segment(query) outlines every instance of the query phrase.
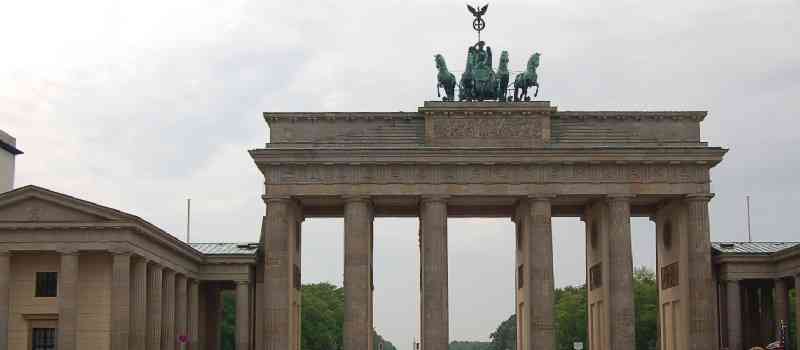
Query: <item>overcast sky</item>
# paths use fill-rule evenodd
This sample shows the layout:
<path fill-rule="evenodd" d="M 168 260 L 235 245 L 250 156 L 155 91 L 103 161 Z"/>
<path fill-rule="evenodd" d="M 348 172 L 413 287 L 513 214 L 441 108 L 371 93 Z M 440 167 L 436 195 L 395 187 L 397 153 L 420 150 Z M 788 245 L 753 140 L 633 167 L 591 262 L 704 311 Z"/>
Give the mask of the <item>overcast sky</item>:
<path fill-rule="evenodd" d="M 36 184 L 136 214 L 183 239 L 186 197 L 193 198 L 193 241 L 257 241 L 264 205 L 260 199 L 262 178 L 245 150 L 262 147 L 268 140 L 263 111 L 414 111 L 424 100 L 435 98 L 434 53 L 443 54 L 452 70 L 463 70 L 465 49 L 476 40 L 463 1 L 263 1 L 229 0 L 112 1 L 104 0 L 50 1 L 29 0 L 3 4 L 0 14 L 0 128 L 15 136 L 24 154 L 18 158 L 17 185 Z M 755 240 L 800 240 L 796 220 L 800 207 L 799 164 L 800 92 L 800 3 L 796 0 L 762 0 L 584 1 L 529 0 L 491 2 L 483 38 L 496 51 L 509 50 L 511 69 L 521 69 L 530 53 L 541 52 L 541 99 L 550 100 L 562 110 L 665 110 L 698 109 L 710 111 L 701 131 L 710 145 L 731 148 L 724 162 L 713 170 L 712 235 L 713 240 L 747 240 L 744 197 L 751 194 L 753 232 Z M 450 220 L 450 339 L 485 341 L 492 330 L 513 312 L 513 229 L 509 220 L 459 220 Z M 405 350 L 417 333 L 417 222 L 413 219 L 378 219 L 375 226 L 376 286 L 375 325 L 378 331 Z M 342 282 L 342 220 L 307 220 L 304 226 L 303 282 Z M 554 220 L 556 282 L 558 286 L 584 283 L 584 237 L 579 219 Z M 654 265 L 654 227 L 645 219 L 633 220 L 635 264 Z"/>

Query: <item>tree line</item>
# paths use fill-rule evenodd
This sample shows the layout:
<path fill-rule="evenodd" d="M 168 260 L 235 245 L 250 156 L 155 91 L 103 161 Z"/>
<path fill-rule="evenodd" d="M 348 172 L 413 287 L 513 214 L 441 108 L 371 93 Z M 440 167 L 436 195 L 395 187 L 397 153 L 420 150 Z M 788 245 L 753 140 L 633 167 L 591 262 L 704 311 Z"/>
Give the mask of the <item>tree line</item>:
<path fill-rule="evenodd" d="M 344 289 L 328 283 L 318 283 L 302 285 L 301 334 L 301 350 L 342 350 L 343 321 L 344 317 Z M 581 342 L 587 345 L 587 293 L 585 285 L 557 288 L 555 292 L 555 326 L 557 350 L 573 350 L 573 342 Z M 634 286 L 636 350 L 649 350 L 656 349 L 658 320 L 658 293 L 655 272 L 645 267 L 641 267 L 634 270 Z M 490 342 L 462 341 L 454 341 L 449 344 L 449 350 L 516 350 L 516 316 L 512 315 L 507 319 L 501 322 L 489 336 Z M 234 350 L 235 314 L 235 297 L 230 294 L 223 294 L 222 350 Z M 383 350 L 396 350 L 395 346 L 373 330 L 374 350 L 379 350 L 379 344 L 383 343 Z M 790 328 L 790 336 L 794 337 L 795 325 L 795 315 L 791 312 Z M 790 299 L 792 310 L 796 299 L 793 295 Z"/>
<path fill-rule="evenodd" d="M 572 350 L 574 342 L 584 342 L 584 348 L 587 348 L 587 291 L 585 285 L 557 288 L 555 292 L 555 318 L 556 350 Z M 657 336 L 658 304 L 658 294 L 655 273 L 646 267 L 641 267 L 634 270 L 634 287 L 636 343 L 636 350 L 647 350 L 656 349 Z M 516 315 L 511 315 L 508 319 L 502 322 L 490 336 L 491 341 L 485 350 L 516 350 Z"/>

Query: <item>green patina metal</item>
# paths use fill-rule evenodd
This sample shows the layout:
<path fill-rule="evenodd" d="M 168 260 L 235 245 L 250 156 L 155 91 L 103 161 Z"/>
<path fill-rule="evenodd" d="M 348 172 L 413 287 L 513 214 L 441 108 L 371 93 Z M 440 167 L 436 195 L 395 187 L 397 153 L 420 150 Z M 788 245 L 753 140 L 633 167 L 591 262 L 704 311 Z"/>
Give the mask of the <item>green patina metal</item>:
<path fill-rule="evenodd" d="M 501 53 L 497 73 L 497 90 L 496 95 L 498 100 L 505 101 L 507 97 L 508 86 L 510 74 L 508 70 L 508 63 L 509 61 L 508 52 L 504 50 Z"/>
<path fill-rule="evenodd" d="M 445 91 L 445 96 L 443 97 L 443 101 L 454 101 L 454 94 L 455 86 L 456 82 L 455 77 L 448 69 L 445 60 L 443 56 L 438 54 L 433 57 L 435 57 L 436 66 L 438 70 L 437 78 L 438 82 L 437 87 L 437 96 L 442 97 L 440 92 L 440 88 L 443 88 Z"/>
<path fill-rule="evenodd" d="M 506 101 L 530 101 L 532 97 L 528 95 L 528 88 L 535 86 L 536 90 L 533 97 L 538 96 L 539 87 L 537 73 L 540 57 L 540 53 L 535 53 L 530 57 L 525 71 L 517 75 L 513 83 L 514 89 L 514 97 L 508 96 L 510 73 L 508 68 L 509 56 L 507 51 L 502 51 L 496 73 L 493 68 L 491 47 L 487 46 L 485 42 L 479 39 L 477 43 L 468 48 L 467 53 L 466 65 L 458 83 L 459 90 L 458 97 L 459 101 L 485 101 L 489 100 Z M 447 68 L 444 57 L 440 54 L 436 54 L 435 60 L 438 71 L 437 78 L 437 96 L 441 97 L 443 101 L 455 101 L 455 77 Z M 468 9 L 475 17 L 475 21 L 480 21 L 481 25 L 474 28 L 478 33 L 486 27 L 482 17 L 488 9 L 488 4 L 477 9 L 467 4 Z M 442 87 L 446 91 L 443 97 L 440 91 Z"/>
<path fill-rule="evenodd" d="M 529 58 L 525 72 L 518 74 L 515 79 L 514 84 L 514 100 L 518 101 L 522 100 L 529 101 L 530 97 L 527 92 L 528 88 L 535 86 L 536 90 L 533 97 L 537 97 L 539 88 L 537 70 L 540 60 L 540 53 L 535 53 Z M 518 93 L 521 90 L 522 92 L 519 96 Z"/>

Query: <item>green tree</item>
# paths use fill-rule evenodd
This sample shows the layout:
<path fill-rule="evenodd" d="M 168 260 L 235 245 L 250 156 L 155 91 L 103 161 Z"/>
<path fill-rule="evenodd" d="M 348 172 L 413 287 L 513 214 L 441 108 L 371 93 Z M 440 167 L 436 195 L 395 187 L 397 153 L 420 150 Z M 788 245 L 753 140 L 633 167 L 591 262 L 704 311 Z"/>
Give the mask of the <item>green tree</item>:
<path fill-rule="evenodd" d="M 585 286 L 569 286 L 555 290 L 555 316 L 556 346 L 557 350 L 573 350 L 573 342 L 582 342 L 586 345 L 587 337 L 587 291 Z M 655 275 L 653 271 L 645 267 L 641 267 L 634 270 L 634 289 L 636 345 L 636 350 L 647 350 L 654 349 L 657 341 L 658 314 L 658 293 Z M 491 340 L 491 350 L 514 350 L 516 345 L 516 318 L 514 314 L 507 320 L 502 322 L 490 336 Z"/>
<path fill-rule="evenodd" d="M 556 348 L 559 350 L 573 350 L 573 342 L 582 342 L 586 345 L 587 319 L 587 294 L 585 286 L 573 287 L 575 286 L 567 286 L 567 287 L 556 289 L 555 297 L 556 301 L 555 308 Z"/>
<path fill-rule="evenodd" d="M 301 330 L 301 350 L 341 350 L 343 346 L 342 337 L 343 333 L 344 295 L 343 289 L 328 283 L 302 285 Z"/>
<path fill-rule="evenodd" d="M 222 320 L 220 327 L 220 350 L 235 350 L 235 325 L 236 321 L 235 319 L 236 299 L 233 293 L 226 291 L 221 294 L 223 311 Z"/>
<path fill-rule="evenodd" d="M 396 347 L 389 341 L 384 339 L 383 337 L 373 330 L 373 350 L 380 350 L 380 344 L 383 343 L 383 350 L 396 350 Z"/>
<path fill-rule="evenodd" d="M 635 312 L 636 321 L 635 325 L 636 335 L 636 350 L 642 350 L 655 349 L 658 337 L 657 329 L 658 327 L 658 292 L 655 273 L 651 270 L 644 266 L 634 270 L 634 290 Z"/>
<path fill-rule="evenodd" d="M 490 350 L 516 350 L 516 315 L 514 314 L 500 324 L 495 331 L 490 334 Z"/>

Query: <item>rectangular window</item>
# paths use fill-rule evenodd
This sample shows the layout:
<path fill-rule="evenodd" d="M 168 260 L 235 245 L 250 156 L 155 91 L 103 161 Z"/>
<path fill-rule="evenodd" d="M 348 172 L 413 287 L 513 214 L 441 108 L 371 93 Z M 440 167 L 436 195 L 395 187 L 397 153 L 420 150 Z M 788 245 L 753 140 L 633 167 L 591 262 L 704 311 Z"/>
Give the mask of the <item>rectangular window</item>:
<path fill-rule="evenodd" d="M 590 266 L 589 275 L 589 289 L 592 290 L 602 287 L 603 280 L 602 279 L 602 263 L 598 263 L 591 267 Z"/>
<path fill-rule="evenodd" d="M 297 265 L 293 265 L 294 268 L 293 271 L 294 288 L 300 291 L 301 287 L 301 273 L 300 269 Z"/>
<path fill-rule="evenodd" d="M 661 274 L 661 289 L 664 290 L 675 287 L 679 285 L 679 266 L 677 261 L 675 263 L 662 267 Z"/>
<path fill-rule="evenodd" d="M 518 265 L 517 277 L 518 285 L 518 289 L 522 289 L 524 286 L 524 265 L 520 265 L 519 267 Z"/>
<path fill-rule="evenodd" d="M 33 328 L 32 332 L 31 347 L 32 350 L 56 350 L 56 328 Z"/>
<path fill-rule="evenodd" d="M 36 284 L 35 297 L 57 297 L 57 272 L 36 272 Z"/>

